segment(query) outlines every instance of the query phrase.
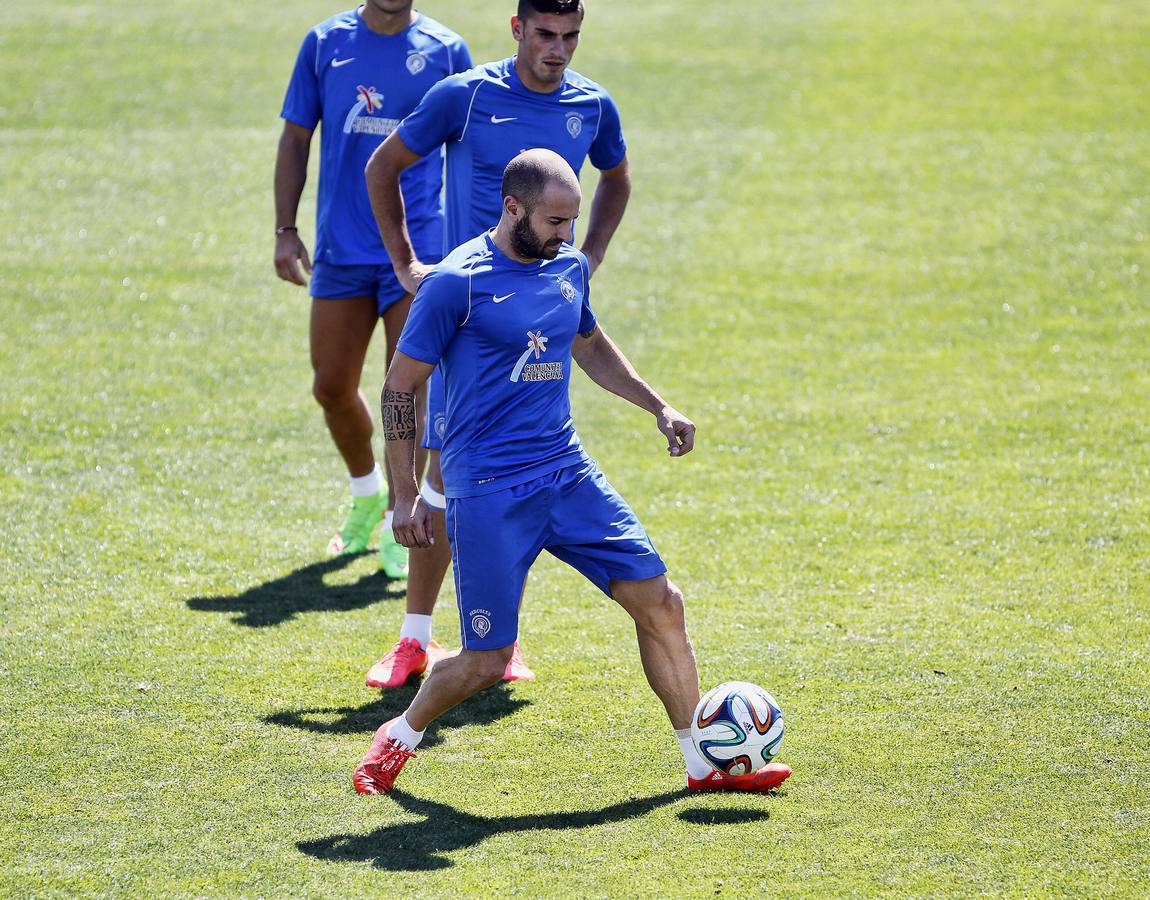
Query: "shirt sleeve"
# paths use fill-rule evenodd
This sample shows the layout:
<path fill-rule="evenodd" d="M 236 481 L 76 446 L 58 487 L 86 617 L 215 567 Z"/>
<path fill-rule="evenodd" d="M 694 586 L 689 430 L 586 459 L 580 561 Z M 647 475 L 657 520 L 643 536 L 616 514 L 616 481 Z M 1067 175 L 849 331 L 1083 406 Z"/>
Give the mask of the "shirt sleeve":
<path fill-rule="evenodd" d="M 612 98 L 604 92 L 601 97 L 601 113 L 599 125 L 595 138 L 591 145 L 588 157 L 593 166 L 600 170 L 612 169 L 622 162 L 626 154 L 626 145 L 622 131 L 619 110 Z"/>
<path fill-rule="evenodd" d="M 580 321 L 578 330 L 579 334 L 585 334 L 593 330 L 597 324 L 597 319 L 590 305 L 590 279 L 589 266 L 585 256 L 580 253 L 579 259 L 583 280 L 583 286 Z"/>
<path fill-rule="evenodd" d="M 469 315 L 470 309 L 469 278 L 463 273 L 434 269 L 421 282 L 415 296 L 397 346 L 398 350 L 408 356 L 431 365 L 437 365 L 452 340 Z"/>
<path fill-rule="evenodd" d="M 411 151 L 422 157 L 461 134 L 465 123 L 472 90 L 476 87 L 459 75 L 453 75 L 445 78 L 430 89 L 417 106 L 398 126 L 399 137 Z"/>
<path fill-rule="evenodd" d="M 316 59 L 318 48 L 318 36 L 314 30 L 308 33 L 301 45 L 283 103 L 281 117 L 307 129 L 314 129 L 320 121 L 322 114 L 322 102 L 318 75 L 316 69 Z"/>
<path fill-rule="evenodd" d="M 455 74 L 466 72 L 474 66 L 468 45 L 463 39 L 460 39 L 457 46 L 453 52 L 452 59 Z"/>

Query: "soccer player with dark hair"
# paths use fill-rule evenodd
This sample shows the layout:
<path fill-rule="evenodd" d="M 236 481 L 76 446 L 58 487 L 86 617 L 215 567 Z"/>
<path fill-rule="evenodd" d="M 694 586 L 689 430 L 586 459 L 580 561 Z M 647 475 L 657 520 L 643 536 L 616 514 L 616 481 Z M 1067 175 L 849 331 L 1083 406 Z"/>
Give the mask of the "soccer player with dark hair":
<path fill-rule="evenodd" d="M 689 790 L 768 792 L 791 775 L 787 766 L 773 762 L 754 774 L 732 776 L 712 769 L 690 740 L 690 719 L 699 700 L 698 679 L 680 591 L 667 579 L 665 565 L 635 515 L 584 450 L 572 424 L 569 395 L 572 358 L 596 384 L 651 413 L 674 459 L 692 451 L 696 427 L 649 386 L 597 323 L 589 302 L 591 264 L 570 242 L 582 199 L 577 176 L 562 156 L 536 148 L 514 157 L 503 176 L 503 211 L 496 227 L 464 243 L 422 280 L 383 389 L 381 405 L 388 458 L 396 478 L 395 537 L 405 547 L 426 547 L 442 535 L 420 493 L 415 474 L 416 392 L 438 365 L 444 374 L 447 412 L 441 464 L 447 499 L 446 530 L 452 549 L 463 645 L 459 655 L 438 661 L 405 712 L 380 727 L 352 779 L 357 792 L 388 793 L 433 719 L 502 678 L 517 637 L 520 600 L 528 570 L 543 549 L 575 568 L 633 617 L 644 673 L 668 714 L 685 762 Z"/>
<path fill-rule="evenodd" d="M 412 299 L 395 272 L 376 227 L 363 180 L 363 168 L 372 153 L 441 78 L 472 67 L 467 45 L 456 33 L 414 10 L 411 0 L 368 0 L 360 7 L 331 17 L 310 30 L 300 48 L 282 109 L 284 126 L 278 149 L 274 183 L 276 218 L 275 270 L 280 278 L 303 287 L 310 275 L 311 310 L 310 337 L 314 396 L 322 407 L 327 427 L 348 469 L 352 498 L 345 520 L 329 544 L 331 554 L 365 551 L 390 502 L 372 447 L 373 417 L 358 389 L 365 356 L 378 319 L 383 319 L 389 361 Z M 437 260 L 443 248 L 442 155 L 434 152 L 405 172 L 401 185 L 413 241 L 427 260 Z M 314 267 L 296 226 L 297 209 L 304 188 L 313 132 L 322 121 Z M 394 542 L 388 522 L 381 539 L 380 564 L 391 579 L 407 575 L 407 550 Z"/>
<path fill-rule="evenodd" d="M 510 24 L 517 47 L 516 55 L 446 79 L 434 88 L 373 155 L 365 171 L 376 220 L 398 277 L 411 292 L 430 268 L 410 235 L 412 214 L 398 188 L 403 172 L 446 147 L 446 251 L 493 227 L 501 216 L 501 180 L 507 163 L 524 148 L 547 148 L 559 154 L 577 174 L 586 160 L 601 171 L 582 245 L 590 277 L 602 260 L 625 210 L 630 192 L 630 175 L 618 109 L 606 89 L 568 68 L 579 41 L 583 15 L 583 3 L 570 0 L 522 0 Z M 439 649 L 431 640 L 431 614 L 451 557 L 446 542 L 411 553 L 406 612 L 398 643 L 369 670 L 367 684 L 377 687 L 395 687 L 428 668 L 427 648 Z M 443 485 L 439 474 L 438 453 L 445 424 L 442 382 L 436 373 L 430 381 L 424 446 L 431 450 L 423 494 L 443 528 Z M 506 673 L 506 680 L 533 676 L 515 648 Z"/>

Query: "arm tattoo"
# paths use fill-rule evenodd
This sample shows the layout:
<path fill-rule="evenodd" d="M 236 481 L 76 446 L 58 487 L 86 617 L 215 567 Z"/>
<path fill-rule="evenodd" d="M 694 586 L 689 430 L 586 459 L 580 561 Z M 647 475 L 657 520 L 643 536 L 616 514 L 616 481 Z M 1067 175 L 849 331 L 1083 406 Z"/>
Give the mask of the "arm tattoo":
<path fill-rule="evenodd" d="M 398 392 L 386 387 L 382 390 L 381 403 L 381 413 L 385 441 L 414 441 L 416 437 L 416 423 L 415 394 L 408 392 Z"/>
<path fill-rule="evenodd" d="M 579 333 L 580 337 L 587 339 L 591 338 L 595 333 L 597 327 L 584 332 Z"/>

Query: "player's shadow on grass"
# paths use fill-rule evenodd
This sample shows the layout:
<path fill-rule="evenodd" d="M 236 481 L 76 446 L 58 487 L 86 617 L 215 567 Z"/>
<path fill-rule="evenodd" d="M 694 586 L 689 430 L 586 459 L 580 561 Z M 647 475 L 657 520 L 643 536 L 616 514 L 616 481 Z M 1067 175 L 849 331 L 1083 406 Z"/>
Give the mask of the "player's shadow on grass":
<path fill-rule="evenodd" d="M 264 720 L 270 724 L 301 729 L 323 734 L 372 734 L 380 725 L 403 712 L 410 703 L 417 689 L 415 685 L 387 690 L 379 700 L 357 707 L 316 708 L 274 713 Z M 429 724 L 420 748 L 432 747 L 443 741 L 442 733 L 446 730 L 472 725 L 490 725 L 512 714 L 531 702 L 525 699 L 513 696 L 507 683 L 501 683 L 484 691 L 445 713 Z"/>
<path fill-rule="evenodd" d="M 341 612 L 364 608 L 383 599 L 395 599 L 405 596 L 405 590 L 389 588 L 390 582 L 383 573 L 374 573 L 349 584 L 325 584 L 324 577 L 345 567 L 358 557 L 351 555 L 344 555 L 314 563 L 233 596 L 197 597 L 186 601 L 190 609 L 210 612 L 235 613 L 234 622 L 244 626 L 258 628 L 278 625 L 302 613 L 328 611 Z"/>
<path fill-rule="evenodd" d="M 396 871 L 424 871 L 448 868 L 454 863 L 443 854 L 477 846 L 490 837 L 504 833 L 579 829 L 615 823 L 645 815 L 691 795 L 685 788 L 645 798 L 634 799 L 596 810 L 515 816 L 480 816 L 462 812 L 448 805 L 421 799 L 398 789 L 389 796 L 407 812 L 424 817 L 421 821 L 384 826 L 366 835 L 343 834 L 296 843 L 303 853 L 326 861 L 370 863 L 377 869 Z M 768 813 L 747 810 L 740 822 L 766 818 Z"/>

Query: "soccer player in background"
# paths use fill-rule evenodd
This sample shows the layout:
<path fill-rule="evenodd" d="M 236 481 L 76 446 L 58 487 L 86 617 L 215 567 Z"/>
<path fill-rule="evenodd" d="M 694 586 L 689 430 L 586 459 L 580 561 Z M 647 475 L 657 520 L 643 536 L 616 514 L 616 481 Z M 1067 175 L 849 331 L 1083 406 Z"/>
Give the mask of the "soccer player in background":
<path fill-rule="evenodd" d="M 279 278 L 304 287 L 309 274 L 311 295 L 310 346 L 314 375 L 313 392 L 349 473 L 351 500 L 346 517 L 328 547 L 332 554 L 364 552 L 380 519 L 391 517 L 389 493 L 372 448 L 373 416 L 358 388 L 366 353 L 378 319 L 383 318 L 389 362 L 412 299 L 393 268 L 374 221 L 363 178 L 364 167 L 371 154 L 439 79 L 471 68 L 472 62 L 464 40 L 440 23 L 413 10 L 412 0 L 368 0 L 359 8 L 333 16 L 311 29 L 301 45 L 283 105 L 284 128 L 278 146 L 274 184 L 276 223 L 275 269 Z M 412 241 L 422 257 L 436 262 L 443 248 L 442 155 L 433 152 L 403 174 L 402 187 Z M 296 226 L 296 215 L 305 182 L 313 132 L 322 121 L 314 267 Z M 407 550 L 394 542 L 389 520 L 381 535 L 380 566 L 390 579 L 407 575 Z"/>
<path fill-rule="evenodd" d="M 788 766 L 773 762 L 754 774 L 732 776 L 712 769 L 691 742 L 690 721 L 699 699 L 697 670 L 685 623 L 683 596 L 666 577 L 666 568 L 636 516 L 583 449 L 571 421 L 569 389 L 572 358 L 597 385 L 652 413 L 673 458 L 683 456 L 693 448 L 695 426 L 650 387 L 597 323 L 589 302 L 590 261 L 570 243 L 582 200 L 577 175 L 558 154 L 535 148 L 513 158 L 502 179 L 503 211 L 497 227 L 464 243 L 422 280 L 385 383 L 381 402 L 387 453 L 396 481 L 395 534 L 403 546 L 425 547 L 444 538 L 420 493 L 415 473 L 416 391 L 438 365 L 444 374 L 447 414 L 441 462 L 463 640 L 459 656 L 438 661 L 405 712 L 380 727 L 352 779 L 357 792 L 369 794 L 388 793 L 434 718 L 502 678 L 517 636 L 519 604 L 528 570 L 543 548 L 578 570 L 633 617 L 645 675 L 668 714 L 685 762 L 689 790 L 767 792 L 791 775 Z"/>
<path fill-rule="evenodd" d="M 437 85 L 374 153 L 367 167 L 368 188 L 379 229 L 401 282 L 412 293 L 429 269 L 427 257 L 414 239 L 412 212 L 400 191 L 401 178 L 412 166 L 446 146 L 446 251 L 495 226 L 502 210 L 501 180 L 507 163 L 525 148 L 547 148 L 561 155 L 577 174 L 586 159 L 601 172 L 581 250 L 588 261 L 588 276 L 598 267 L 623 216 L 630 193 L 630 175 L 618 109 L 606 89 L 568 68 L 578 43 L 584 11 L 582 0 L 520 0 L 510 28 L 517 45 L 516 55 L 444 80 Z M 431 640 L 431 614 L 451 558 L 446 540 L 411 554 L 406 611 L 398 642 L 368 671 L 367 684 L 374 687 L 397 687 L 428 666 L 427 648 L 440 649 Z M 438 460 L 444 426 L 444 394 L 438 372 L 430 379 L 424 446 L 431 450 L 423 494 L 442 534 L 445 504 Z M 504 679 L 533 678 L 515 646 Z"/>

